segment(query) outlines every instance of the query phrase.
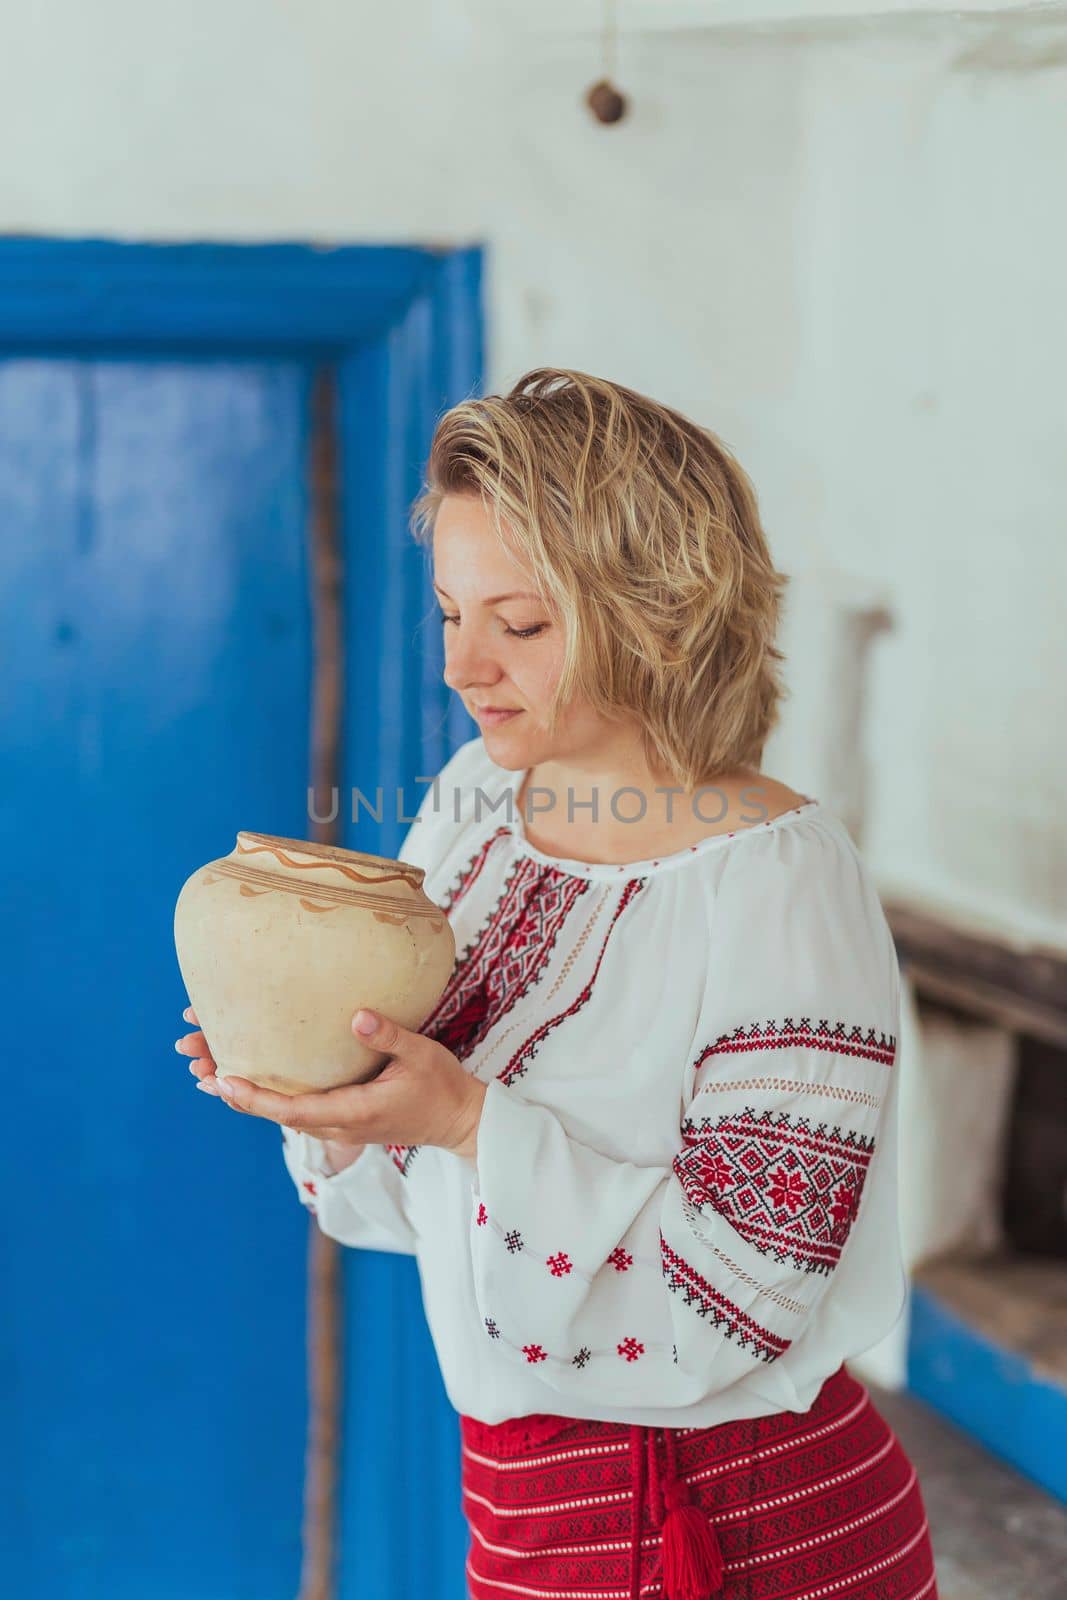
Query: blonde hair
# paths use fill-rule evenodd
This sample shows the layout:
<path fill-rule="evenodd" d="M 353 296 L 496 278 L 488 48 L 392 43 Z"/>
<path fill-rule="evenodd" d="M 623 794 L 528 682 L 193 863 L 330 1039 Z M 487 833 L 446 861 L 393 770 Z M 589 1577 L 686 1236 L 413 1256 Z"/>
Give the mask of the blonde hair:
<path fill-rule="evenodd" d="M 499 536 L 530 570 L 547 609 L 564 624 L 565 661 L 547 718 L 550 731 L 574 694 L 608 718 L 637 717 L 649 767 L 665 770 L 688 791 L 740 765 L 757 767 L 786 692 L 778 678 L 783 656 L 774 643 L 787 577 L 772 564 L 752 484 L 716 436 L 672 409 L 619 384 L 569 369 L 537 368 L 524 375 L 508 394 L 466 399 L 442 414 L 435 429 L 423 490 L 414 503 L 411 520 L 415 540 L 428 546 L 438 507 L 447 494 L 480 496 Z"/>

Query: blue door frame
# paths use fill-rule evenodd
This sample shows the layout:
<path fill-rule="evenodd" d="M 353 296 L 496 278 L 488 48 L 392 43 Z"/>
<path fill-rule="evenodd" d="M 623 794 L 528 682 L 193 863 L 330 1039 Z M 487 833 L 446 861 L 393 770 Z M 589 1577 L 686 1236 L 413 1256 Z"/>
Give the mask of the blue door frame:
<path fill-rule="evenodd" d="M 347 656 L 342 792 L 422 794 L 412 779 L 438 770 L 454 747 L 477 730 L 443 684 L 440 629 L 424 625 L 434 603 L 426 555 L 410 537 L 406 522 L 439 412 L 480 388 L 483 378 L 482 251 L 375 246 L 149 244 L 88 240 L 0 238 L 0 360 L 19 355 L 116 359 L 286 357 L 331 363 L 338 373 Z M 338 1595 L 457 1600 L 465 1593 L 457 1420 L 444 1393 L 425 1322 L 415 1260 L 376 1252 L 345 1251 L 345 1402 L 340 1506 Z M 350 808 L 342 804 L 342 840 L 391 853 L 405 827 L 388 804 L 380 831 L 353 833 Z M 152 1572 L 99 1574 L 100 1593 L 153 1592 Z M 183 1507 L 164 1565 L 180 1569 L 182 1546 L 198 1534 Z M 185 1000 L 175 964 L 175 1010 L 159 1019 L 162 1049 Z M 8 1291 L 31 1305 L 36 1286 L 19 1282 Z M 85 1439 L 86 1452 L 107 1450 L 107 1439 Z M 67 1416 L 65 1429 L 77 1442 L 79 1418 Z M 254 1539 L 255 1506 L 241 1518 Z M 293 776 L 302 808 L 306 773 Z M 303 1375 L 286 1372 L 278 1380 L 303 1385 Z M 31 840 L 33 817 L 19 819 Z M 189 1503 L 195 1508 L 200 1487 L 192 1484 Z M 44 1599 L 67 1589 L 40 1590 Z M 220 854 L 233 842 L 219 837 Z"/>

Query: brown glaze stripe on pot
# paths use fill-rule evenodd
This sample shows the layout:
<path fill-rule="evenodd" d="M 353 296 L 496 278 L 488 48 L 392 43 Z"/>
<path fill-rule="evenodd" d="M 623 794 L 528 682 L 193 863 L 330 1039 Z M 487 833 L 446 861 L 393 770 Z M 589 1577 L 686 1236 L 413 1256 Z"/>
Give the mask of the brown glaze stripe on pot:
<path fill-rule="evenodd" d="M 377 892 L 346 885 L 310 883 L 286 877 L 282 874 L 226 858 L 222 858 L 203 869 L 209 872 L 222 873 L 261 885 L 268 889 L 278 888 L 290 892 L 310 894 L 315 897 L 334 899 L 342 903 L 380 906 L 392 910 L 410 911 L 414 915 L 434 915 L 440 917 L 440 910 L 435 906 L 422 905 L 406 896 Z"/>
<path fill-rule="evenodd" d="M 413 902 L 404 897 L 370 892 L 347 886 L 300 883 L 269 872 L 223 858 L 205 869 L 204 882 L 209 885 L 222 875 L 242 880 L 242 892 L 250 893 L 278 891 L 333 902 L 337 905 L 366 906 L 376 914 L 401 921 L 409 917 L 429 917 L 438 930 L 442 924 L 442 913 L 436 905 Z M 309 909 L 317 910 L 334 908 L 314 905 L 304 900 Z"/>
<path fill-rule="evenodd" d="M 336 848 L 337 854 L 349 860 L 353 857 L 371 862 L 372 858 L 361 853 L 334 847 L 308 844 L 305 859 L 295 859 L 283 849 L 282 845 L 300 846 L 304 841 L 280 839 L 268 836 L 242 832 L 238 835 L 236 848 L 241 855 L 267 853 L 286 866 L 303 872 L 325 867 L 337 871 L 353 882 L 375 884 L 398 880 L 408 883 L 412 888 L 419 888 L 425 876 L 424 869 L 408 864 L 396 862 L 376 869 L 372 864 L 367 872 L 361 872 L 344 862 L 330 859 L 331 852 Z M 261 841 L 251 847 L 242 842 L 247 839 Z"/>

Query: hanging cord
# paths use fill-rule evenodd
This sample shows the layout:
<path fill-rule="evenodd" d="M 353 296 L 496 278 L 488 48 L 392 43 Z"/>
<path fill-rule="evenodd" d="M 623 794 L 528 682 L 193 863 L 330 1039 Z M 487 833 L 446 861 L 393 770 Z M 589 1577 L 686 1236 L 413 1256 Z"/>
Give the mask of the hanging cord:
<path fill-rule="evenodd" d="M 605 0 L 603 21 L 602 44 L 604 79 L 611 80 L 617 71 L 617 44 L 618 40 L 616 7 L 615 0 Z"/>
<path fill-rule="evenodd" d="M 603 18 L 600 41 L 603 64 L 603 75 L 586 93 L 586 103 L 598 121 L 605 124 L 616 123 L 627 113 L 627 98 L 615 87 L 614 74 L 616 69 L 618 34 L 617 21 L 615 13 L 615 0 L 604 0 Z"/>
<path fill-rule="evenodd" d="M 657 1429 L 650 1427 L 647 1431 L 649 1490 L 649 1500 L 651 1519 L 654 1527 L 661 1528 L 664 1520 L 665 1508 L 657 1445 Z"/>
<path fill-rule="evenodd" d="M 631 1551 L 629 1600 L 640 1600 L 640 1582 L 641 1548 L 644 1502 L 646 1455 L 644 1429 L 641 1425 L 630 1425 L 630 1458 L 633 1493 L 631 1508 Z"/>
<path fill-rule="evenodd" d="M 698 1507 L 690 1501 L 688 1487 L 679 1470 L 675 1437 L 672 1430 L 630 1425 L 630 1455 L 633 1489 L 631 1531 L 630 1600 L 640 1600 L 642 1540 L 646 1478 L 647 1474 L 651 1523 L 661 1531 L 662 1587 L 664 1600 L 710 1600 L 722 1590 L 724 1567 L 719 1543 L 710 1521 Z M 656 1432 L 662 1433 L 667 1461 L 666 1478 L 661 1477 L 657 1448 Z"/>
<path fill-rule="evenodd" d="M 666 1509 L 661 1524 L 661 1542 L 663 1589 L 665 1600 L 709 1600 L 723 1588 L 724 1566 L 719 1542 L 709 1519 L 691 1499 L 689 1489 L 678 1467 L 676 1438 L 670 1427 L 659 1430 L 663 1435 L 667 1460 L 667 1472 L 663 1487 L 663 1500 Z"/>

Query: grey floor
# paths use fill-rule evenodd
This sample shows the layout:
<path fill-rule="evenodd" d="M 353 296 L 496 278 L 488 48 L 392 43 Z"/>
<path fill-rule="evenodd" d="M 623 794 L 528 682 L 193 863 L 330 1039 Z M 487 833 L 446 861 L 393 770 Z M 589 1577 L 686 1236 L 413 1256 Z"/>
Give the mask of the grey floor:
<path fill-rule="evenodd" d="M 1067 1509 L 914 1397 L 868 1385 L 873 1402 L 890 1423 L 917 1470 L 931 1528 L 940 1600 L 1067 1600 Z"/>

